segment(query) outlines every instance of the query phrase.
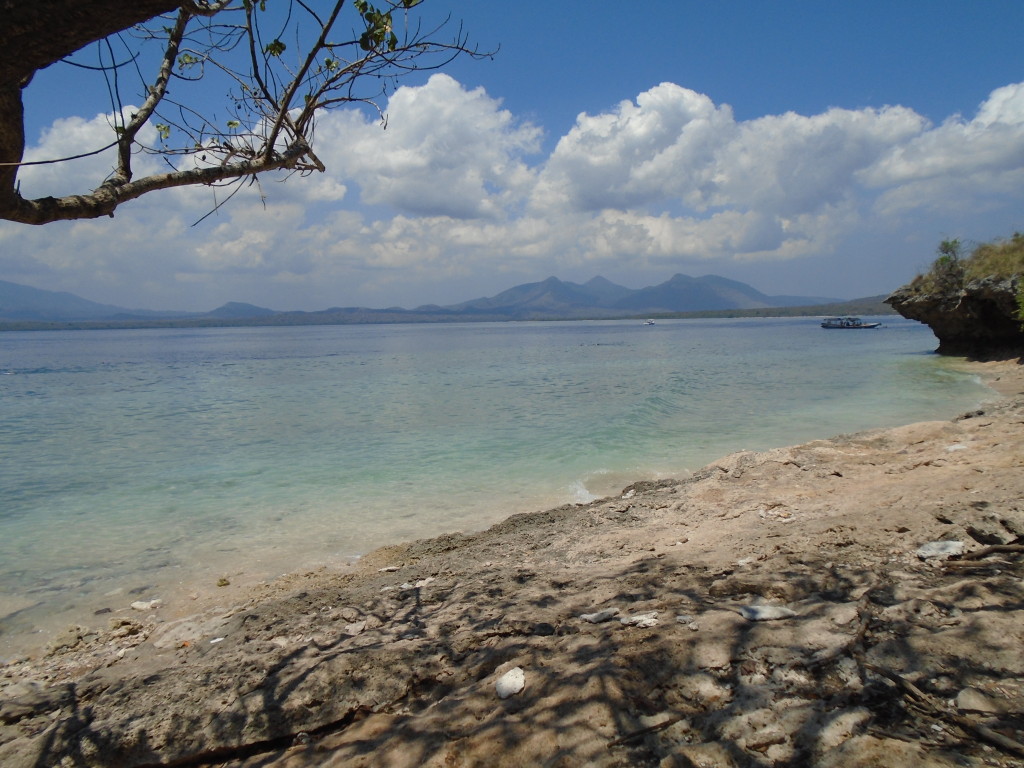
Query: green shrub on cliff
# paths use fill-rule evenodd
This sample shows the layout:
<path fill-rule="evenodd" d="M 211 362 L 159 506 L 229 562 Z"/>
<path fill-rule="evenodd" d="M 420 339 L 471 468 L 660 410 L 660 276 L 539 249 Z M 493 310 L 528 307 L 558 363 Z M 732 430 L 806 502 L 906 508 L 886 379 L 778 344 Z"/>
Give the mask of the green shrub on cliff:
<path fill-rule="evenodd" d="M 1005 277 L 1024 276 L 1024 234 L 1018 232 L 1008 239 L 995 241 L 979 245 L 965 262 L 965 276 L 967 280 L 976 279 L 987 276 Z"/>
<path fill-rule="evenodd" d="M 963 245 L 959 239 L 944 240 L 937 249 L 938 255 L 928 272 L 915 278 L 910 286 L 917 292 L 942 292 L 961 289 L 966 282 L 988 277 L 1003 279 L 1016 277 L 1024 279 L 1024 234 L 1018 232 L 1008 239 L 996 240 L 978 245 L 969 256 L 963 257 Z M 1018 303 L 1024 302 L 1024 295 L 1018 294 Z"/>

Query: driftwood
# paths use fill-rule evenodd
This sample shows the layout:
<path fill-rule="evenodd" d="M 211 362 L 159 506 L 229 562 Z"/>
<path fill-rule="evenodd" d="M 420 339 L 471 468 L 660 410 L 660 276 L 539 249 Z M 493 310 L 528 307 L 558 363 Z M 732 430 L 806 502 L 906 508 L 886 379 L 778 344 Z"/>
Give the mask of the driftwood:
<path fill-rule="evenodd" d="M 972 718 L 949 710 L 933 697 L 918 688 L 899 674 L 873 664 L 865 664 L 865 668 L 883 677 L 896 685 L 910 701 L 913 706 L 927 714 L 942 720 L 978 737 L 1007 752 L 1024 758 L 1024 745 L 994 730 Z"/>
<path fill-rule="evenodd" d="M 1017 539 L 1015 542 L 1007 544 L 993 545 L 974 551 L 962 555 L 961 560 L 963 561 L 980 559 L 994 553 L 1013 552 L 1024 552 L 1024 544 L 1018 543 L 1021 539 Z"/>

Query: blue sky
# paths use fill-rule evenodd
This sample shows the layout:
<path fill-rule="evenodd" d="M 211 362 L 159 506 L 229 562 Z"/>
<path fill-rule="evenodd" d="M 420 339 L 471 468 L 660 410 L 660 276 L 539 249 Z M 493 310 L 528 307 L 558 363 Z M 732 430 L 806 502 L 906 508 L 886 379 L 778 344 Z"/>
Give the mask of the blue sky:
<path fill-rule="evenodd" d="M 492 0 L 427 0 L 418 10 L 431 20 L 450 14 L 484 50 L 501 46 L 493 60 L 459 60 L 438 73 L 416 73 L 386 102 L 388 128 L 354 109 L 332 113 L 318 128 L 318 150 L 329 173 L 282 184 L 268 178 L 195 227 L 213 199 L 205 188 L 159 192 L 123 206 L 113 219 L 32 227 L 0 222 L 0 278 L 126 306 L 207 310 L 227 301 L 246 301 L 279 309 L 453 303 L 552 275 L 581 282 L 599 274 L 632 288 L 657 283 L 676 273 L 721 275 L 745 281 L 768 293 L 850 298 L 889 292 L 927 266 L 940 239 L 983 241 L 1024 229 L 1024 3 L 1013 1 L 797 2 L 499 3 Z M 55 67 L 37 76 L 27 96 L 31 159 L 59 156 L 105 144 L 102 93 L 81 72 Z M 25 171 L 24 194 L 67 194 L 95 187 L 110 159 Z"/>

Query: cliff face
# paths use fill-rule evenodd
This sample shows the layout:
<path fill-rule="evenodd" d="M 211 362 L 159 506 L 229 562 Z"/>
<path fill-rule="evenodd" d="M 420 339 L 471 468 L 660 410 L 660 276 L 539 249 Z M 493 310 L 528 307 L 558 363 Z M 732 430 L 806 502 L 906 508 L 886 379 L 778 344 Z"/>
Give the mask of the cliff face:
<path fill-rule="evenodd" d="M 1021 278 L 1015 277 L 1007 279 L 987 278 L 967 282 L 962 288 L 943 292 L 925 292 L 911 284 L 901 287 L 885 300 L 902 316 L 928 324 L 939 340 L 938 353 L 943 354 L 962 355 L 978 359 L 994 359 L 1024 356 L 1024 333 L 1021 320 L 1017 316 L 1018 310 L 1016 298 Z"/>

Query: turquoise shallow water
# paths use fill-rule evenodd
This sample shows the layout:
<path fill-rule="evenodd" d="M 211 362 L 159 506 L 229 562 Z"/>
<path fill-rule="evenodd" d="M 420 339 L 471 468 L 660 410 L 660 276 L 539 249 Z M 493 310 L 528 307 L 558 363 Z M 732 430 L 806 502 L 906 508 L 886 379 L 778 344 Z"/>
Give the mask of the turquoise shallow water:
<path fill-rule="evenodd" d="M 317 564 L 335 565 L 385 543 L 448 531 L 481 529 L 509 514 L 609 495 L 635 479 L 679 475 L 738 449 L 761 449 L 871 427 L 953 415 L 991 394 L 931 352 L 937 342 L 926 327 L 891 317 L 876 331 L 824 331 L 811 318 L 665 321 L 646 327 L 635 321 L 5 333 L 0 342 L 0 643 L 69 622 L 84 612 L 214 581 L 220 573 L 254 579 Z"/>

